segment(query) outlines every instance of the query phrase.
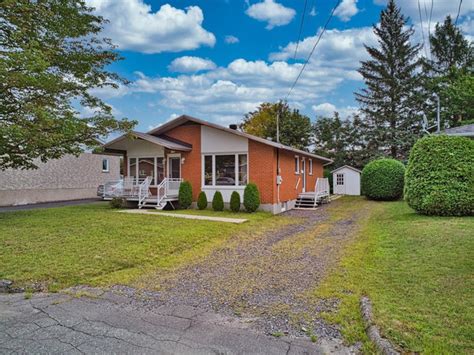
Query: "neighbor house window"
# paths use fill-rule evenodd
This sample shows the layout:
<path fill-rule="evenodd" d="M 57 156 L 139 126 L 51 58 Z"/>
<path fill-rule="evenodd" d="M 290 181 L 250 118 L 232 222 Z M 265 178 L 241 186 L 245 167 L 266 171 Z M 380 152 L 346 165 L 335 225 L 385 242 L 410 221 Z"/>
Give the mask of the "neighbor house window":
<path fill-rule="evenodd" d="M 109 160 L 107 159 L 103 159 L 102 162 L 102 172 L 109 172 Z"/>
<path fill-rule="evenodd" d="M 203 182 L 204 186 L 242 186 L 247 184 L 248 178 L 248 159 L 247 154 L 213 154 L 213 155 L 204 155 Z"/>
<path fill-rule="evenodd" d="M 299 156 L 295 156 L 294 160 L 295 164 L 295 174 L 299 174 L 300 161 Z"/>
<path fill-rule="evenodd" d="M 239 185 L 243 186 L 247 184 L 247 170 L 248 172 L 247 163 L 247 155 L 245 154 L 239 154 L 238 157 L 238 177 Z"/>
<path fill-rule="evenodd" d="M 344 185 L 344 174 L 336 174 L 336 185 Z"/>
<path fill-rule="evenodd" d="M 313 163 L 312 159 L 309 159 L 309 175 L 313 175 Z"/>

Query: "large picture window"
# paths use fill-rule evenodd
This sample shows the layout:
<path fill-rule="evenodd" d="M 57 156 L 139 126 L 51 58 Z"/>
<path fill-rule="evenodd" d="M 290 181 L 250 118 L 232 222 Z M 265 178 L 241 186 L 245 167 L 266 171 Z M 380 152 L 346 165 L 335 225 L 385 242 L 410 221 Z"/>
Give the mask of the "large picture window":
<path fill-rule="evenodd" d="M 215 184 L 219 186 L 236 185 L 235 166 L 235 155 L 215 155 L 215 169 L 216 179 Z"/>
<path fill-rule="evenodd" d="M 247 184 L 248 180 L 247 176 L 248 174 L 248 169 L 247 154 L 213 154 L 213 155 L 204 155 L 203 182 L 204 186 L 243 186 Z"/>

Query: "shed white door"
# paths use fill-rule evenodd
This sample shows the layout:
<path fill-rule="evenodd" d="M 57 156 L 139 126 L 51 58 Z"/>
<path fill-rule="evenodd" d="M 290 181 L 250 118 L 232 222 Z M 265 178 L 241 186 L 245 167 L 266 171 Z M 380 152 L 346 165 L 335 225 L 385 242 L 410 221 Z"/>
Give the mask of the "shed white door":
<path fill-rule="evenodd" d="M 337 172 L 333 178 L 335 179 L 334 184 L 334 193 L 337 194 L 344 194 L 346 193 L 345 184 L 345 175 L 343 172 L 339 172 L 338 174 Z"/>

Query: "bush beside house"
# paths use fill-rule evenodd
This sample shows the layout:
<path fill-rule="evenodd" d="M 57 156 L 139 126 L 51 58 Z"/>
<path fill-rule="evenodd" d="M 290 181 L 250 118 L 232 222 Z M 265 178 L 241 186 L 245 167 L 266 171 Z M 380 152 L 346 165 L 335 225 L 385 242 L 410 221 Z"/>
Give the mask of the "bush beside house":
<path fill-rule="evenodd" d="M 230 200 L 230 208 L 232 212 L 239 212 L 241 203 L 239 192 L 235 191 L 233 192 L 232 192 Z"/>
<path fill-rule="evenodd" d="M 462 137 L 440 135 L 424 137 L 415 144 L 411 151 L 406 173 L 405 199 L 411 207 L 420 213 L 428 215 L 453 216 L 474 215 L 474 140 Z"/>
<path fill-rule="evenodd" d="M 220 191 L 216 191 L 213 197 L 212 203 L 212 207 L 214 211 L 223 211 L 224 209 L 224 204 L 223 197 Z"/>
<path fill-rule="evenodd" d="M 361 175 L 361 180 L 362 194 L 368 198 L 374 200 L 397 200 L 401 198 L 403 194 L 405 169 L 404 165 L 399 161 L 392 159 L 378 159 L 367 164 L 364 168 Z"/>
<path fill-rule="evenodd" d="M 201 191 L 198 197 L 197 206 L 199 210 L 203 210 L 207 208 L 208 204 L 207 197 L 204 191 Z"/>
<path fill-rule="evenodd" d="M 260 196 L 259 191 L 257 185 L 253 183 L 249 183 L 245 188 L 244 193 L 244 199 L 243 203 L 245 208 L 247 212 L 255 212 L 258 208 L 260 205 Z"/>
<path fill-rule="evenodd" d="M 192 185 L 187 181 L 182 181 L 179 187 L 178 198 L 180 208 L 187 209 L 191 206 L 192 202 Z"/>

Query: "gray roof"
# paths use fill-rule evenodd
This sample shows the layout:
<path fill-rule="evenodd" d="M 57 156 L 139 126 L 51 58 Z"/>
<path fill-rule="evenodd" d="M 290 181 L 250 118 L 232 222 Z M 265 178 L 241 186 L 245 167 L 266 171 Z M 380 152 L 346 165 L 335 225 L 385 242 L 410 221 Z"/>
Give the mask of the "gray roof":
<path fill-rule="evenodd" d="M 333 170 L 333 171 L 330 172 L 333 173 L 340 170 L 344 168 L 346 168 L 350 169 L 359 173 L 361 173 L 361 171 L 353 167 L 347 165 L 343 165 L 345 166 L 342 166 Z"/>
<path fill-rule="evenodd" d="M 150 134 L 134 131 L 132 131 L 129 135 L 125 134 L 103 145 L 105 149 L 116 143 L 120 141 L 129 137 L 130 135 L 137 138 L 142 139 L 151 143 L 159 145 L 167 148 L 172 150 L 187 151 L 192 150 L 192 146 L 187 144 L 181 143 L 162 137 L 158 137 Z"/>
<path fill-rule="evenodd" d="M 467 124 L 469 125 L 464 125 L 462 126 L 445 129 L 442 133 L 453 136 L 459 136 L 474 137 L 474 124 Z"/>
<path fill-rule="evenodd" d="M 167 131 L 180 125 L 188 121 L 203 125 L 224 131 L 233 134 L 241 136 L 251 140 L 256 141 L 268 145 L 281 149 L 304 155 L 326 162 L 328 164 L 334 162 L 331 159 L 301 150 L 275 142 L 262 138 L 242 132 L 237 130 L 228 128 L 223 126 L 186 115 L 183 115 L 158 127 L 146 133 L 156 135 L 163 134 Z"/>

